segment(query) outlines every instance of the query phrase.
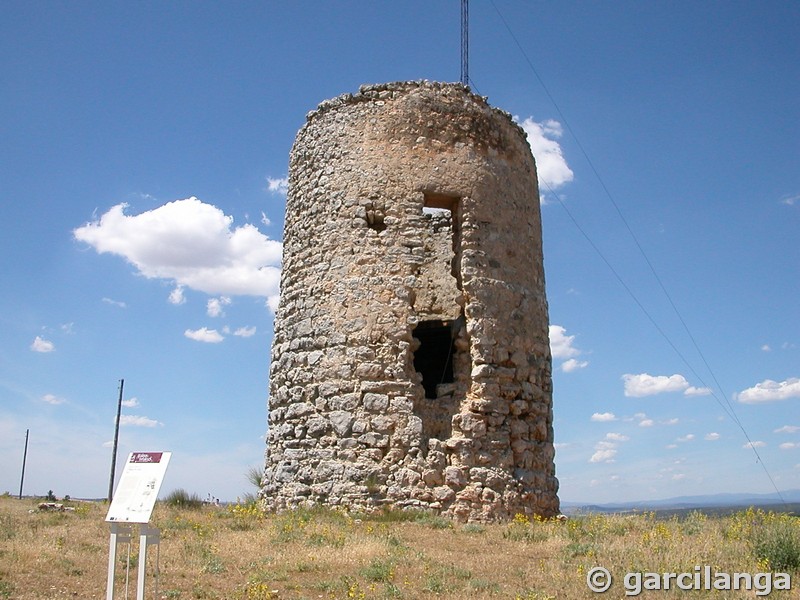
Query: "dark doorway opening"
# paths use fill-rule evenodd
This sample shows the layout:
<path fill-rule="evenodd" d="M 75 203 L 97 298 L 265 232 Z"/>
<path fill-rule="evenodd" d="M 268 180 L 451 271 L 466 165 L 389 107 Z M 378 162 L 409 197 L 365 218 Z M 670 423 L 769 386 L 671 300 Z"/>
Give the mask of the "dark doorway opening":
<path fill-rule="evenodd" d="M 437 386 L 441 384 L 454 383 L 453 357 L 455 352 L 452 321 L 432 320 L 420 322 L 413 332 L 413 336 L 419 340 L 420 344 L 418 348 L 414 353 L 414 369 L 422 375 L 422 385 L 425 391 L 425 398 L 432 399 L 437 399 Z"/>

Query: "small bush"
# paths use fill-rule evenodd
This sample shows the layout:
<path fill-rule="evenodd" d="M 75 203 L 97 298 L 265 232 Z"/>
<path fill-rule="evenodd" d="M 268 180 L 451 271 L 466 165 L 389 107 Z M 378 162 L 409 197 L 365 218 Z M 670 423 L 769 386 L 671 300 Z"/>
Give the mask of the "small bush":
<path fill-rule="evenodd" d="M 242 591 L 241 596 L 242 600 L 270 600 L 279 598 L 277 590 L 272 590 L 268 583 L 260 582 L 248 582 Z"/>
<path fill-rule="evenodd" d="M 594 543 L 589 543 L 571 542 L 565 546 L 564 551 L 565 555 L 570 558 L 574 558 L 580 556 L 591 556 L 596 553 L 596 549 Z"/>
<path fill-rule="evenodd" d="M 229 526 L 232 530 L 241 531 L 251 530 L 256 526 L 265 518 L 266 514 L 262 507 L 255 501 L 243 503 L 239 502 L 234 505 L 228 507 L 227 511 L 219 513 L 219 516 L 223 518 L 232 517 L 232 520 Z"/>
<path fill-rule="evenodd" d="M 550 529 L 538 522 L 528 523 L 527 524 L 515 519 L 503 532 L 503 538 L 511 541 L 524 542 L 541 542 L 547 540 L 550 535 Z"/>
<path fill-rule="evenodd" d="M 18 525 L 17 520 L 12 517 L 12 515 L 0 514 L 0 540 L 4 540 L 11 539 L 17 535 L 17 531 Z"/>
<path fill-rule="evenodd" d="M 706 528 L 708 520 L 708 516 L 704 513 L 697 510 L 693 510 L 683 519 L 682 524 L 683 531 L 687 535 L 696 535 L 702 533 Z"/>
<path fill-rule="evenodd" d="M 764 517 L 761 526 L 753 529 L 751 543 L 753 553 L 757 560 L 767 562 L 769 568 L 774 571 L 800 570 L 800 524 L 794 516 L 769 514 Z"/>
<path fill-rule="evenodd" d="M 434 529 L 453 529 L 453 522 L 449 519 L 430 512 L 419 512 L 415 521 L 416 522 L 428 526 Z"/>
<path fill-rule="evenodd" d="M 173 508 L 186 509 L 191 509 L 196 510 L 202 508 L 203 502 L 199 495 L 194 493 L 190 494 L 185 490 L 180 488 L 171 492 L 164 499 L 165 504 Z"/>
<path fill-rule="evenodd" d="M 378 511 L 361 514 L 354 514 L 353 516 L 364 521 L 383 523 L 411 522 L 419 520 L 422 511 L 409 509 L 402 509 L 385 507 Z"/>
<path fill-rule="evenodd" d="M 469 523 L 462 526 L 462 531 L 466 533 L 473 534 L 482 534 L 486 532 L 486 527 L 482 525 L 473 523 Z"/>
<path fill-rule="evenodd" d="M 4 581 L 0 581 L 0 598 L 11 598 L 14 592 L 14 586 L 10 582 Z"/>
<path fill-rule="evenodd" d="M 362 576 L 369 581 L 374 582 L 390 582 L 394 577 L 394 565 L 393 561 L 376 558 L 372 560 L 369 566 L 361 569 L 360 574 Z"/>

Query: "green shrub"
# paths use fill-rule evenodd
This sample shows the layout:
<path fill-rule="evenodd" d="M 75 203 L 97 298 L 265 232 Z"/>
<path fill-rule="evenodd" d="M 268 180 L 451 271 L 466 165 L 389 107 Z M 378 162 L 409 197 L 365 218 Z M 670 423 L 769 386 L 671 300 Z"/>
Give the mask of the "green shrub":
<path fill-rule="evenodd" d="M 786 515 L 776 515 L 770 512 L 763 520 L 760 527 L 753 528 L 751 543 L 752 550 L 757 560 L 767 562 L 769 569 L 775 571 L 800 570 L 800 523 L 797 518 Z"/>
<path fill-rule="evenodd" d="M 0 598 L 11 598 L 14 592 L 14 586 L 9 582 L 0 580 Z"/>
<path fill-rule="evenodd" d="M 378 558 L 374 558 L 370 564 L 370 565 L 361 569 L 360 574 L 362 576 L 369 581 L 374 582 L 390 582 L 394 577 L 394 563 L 390 560 L 386 560 Z"/>
<path fill-rule="evenodd" d="M 381 523 L 413 522 L 420 519 L 420 515 L 423 514 L 421 510 L 407 509 L 401 509 L 389 507 L 384 507 L 379 511 L 364 513 L 357 513 L 353 515 L 356 518 L 366 521 Z"/>
<path fill-rule="evenodd" d="M 473 534 L 482 534 L 486 532 L 486 527 L 480 524 L 473 523 L 469 523 L 462 526 L 462 531 L 466 533 Z"/>
<path fill-rule="evenodd" d="M 185 490 L 180 488 L 171 492 L 165 497 L 164 502 L 167 505 L 174 508 L 187 509 L 194 509 L 194 510 L 202 508 L 203 502 L 199 495 L 194 493 L 190 494 Z"/>
<path fill-rule="evenodd" d="M 453 529 L 453 522 L 449 519 L 430 512 L 423 511 L 423 512 L 418 513 L 415 522 L 428 526 L 434 529 Z"/>

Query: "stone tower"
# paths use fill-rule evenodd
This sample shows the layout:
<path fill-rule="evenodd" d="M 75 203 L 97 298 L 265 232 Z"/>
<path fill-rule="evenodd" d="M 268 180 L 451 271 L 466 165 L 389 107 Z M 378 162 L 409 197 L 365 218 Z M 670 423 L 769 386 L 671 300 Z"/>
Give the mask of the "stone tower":
<path fill-rule="evenodd" d="M 554 464 L 550 357 L 536 168 L 523 130 L 507 115 L 459 84 L 403 82 L 370 86 L 323 103 L 309 115 L 294 144 L 290 160 L 280 304 L 276 315 L 270 379 L 268 448 L 262 497 L 269 508 L 280 509 L 316 503 L 366 509 L 383 506 L 430 508 L 463 521 L 499 520 L 521 513 L 554 516 L 559 510 Z"/>

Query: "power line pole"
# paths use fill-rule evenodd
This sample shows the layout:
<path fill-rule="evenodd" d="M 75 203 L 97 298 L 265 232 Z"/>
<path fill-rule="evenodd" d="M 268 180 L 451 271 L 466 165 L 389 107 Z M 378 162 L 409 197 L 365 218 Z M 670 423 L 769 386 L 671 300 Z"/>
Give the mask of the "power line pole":
<path fill-rule="evenodd" d="M 469 0 L 461 0 L 461 83 L 465 86 L 469 86 L 469 74 L 468 72 L 469 64 Z"/>
<path fill-rule="evenodd" d="M 108 494 L 108 499 L 109 503 L 112 501 L 114 484 L 118 442 L 123 394 L 124 379 L 121 378 L 119 388 L 119 396 L 118 403 L 115 426 L 115 432 L 113 444 L 111 470 Z"/>
<path fill-rule="evenodd" d="M 20 482 L 19 497 L 20 501 L 22 499 L 24 478 L 26 465 L 27 452 L 28 448 L 29 434 L 29 429 L 26 429 L 26 433 L 24 450 L 22 468 L 21 480 Z"/>

